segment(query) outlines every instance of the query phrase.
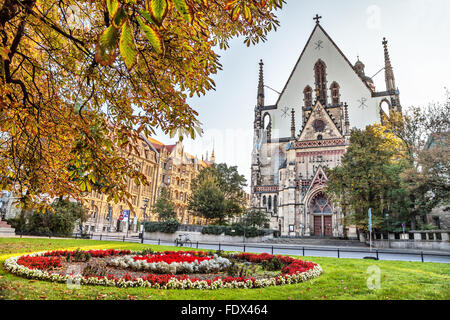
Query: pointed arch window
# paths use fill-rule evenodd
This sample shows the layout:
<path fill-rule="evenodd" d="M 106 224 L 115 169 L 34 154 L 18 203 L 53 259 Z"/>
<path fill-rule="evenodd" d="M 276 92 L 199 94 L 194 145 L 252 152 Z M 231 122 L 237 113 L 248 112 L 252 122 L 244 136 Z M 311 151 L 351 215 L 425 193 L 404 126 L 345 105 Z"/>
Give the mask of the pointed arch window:
<path fill-rule="evenodd" d="M 338 83 L 337 82 L 333 82 L 330 88 L 331 92 L 331 97 L 332 103 L 333 105 L 337 105 L 340 104 L 340 87 Z"/>
<path fill-rule="evenodd" d="M 327 88 L 326 71 L 326 67 L 325 63 L 321 60 L 319 59 L 315 65 L 314 69 L 315 73 L 316 95 L 317 95 L 319 100 L 323 105 L 327 105 Z"/>
<path fill-rule="evenodd" d="M 331 214 L 333 210 L 331 205 L 327 197 L 321 192 L 314 197 L 310 203 L 310 210 L 315 214 Z"/>
<path fill-rule="evenodd" d="M 272 196 L 269 196 L 268 201 L 268 210 L 270 211 L 272 208 Z"/>
<path fill-rule="evenodd" d="M 312 107 L 313 100 L 312 99 L 312 88 L 309 86 L 307 86 L 304 90 L 304 101 L 305 107 Z"/>

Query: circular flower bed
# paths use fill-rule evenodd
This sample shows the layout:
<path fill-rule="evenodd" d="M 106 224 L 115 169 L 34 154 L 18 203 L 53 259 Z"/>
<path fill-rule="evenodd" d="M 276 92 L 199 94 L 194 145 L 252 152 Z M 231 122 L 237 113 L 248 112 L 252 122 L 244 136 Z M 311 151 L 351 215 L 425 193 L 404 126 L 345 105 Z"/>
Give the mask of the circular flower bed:
<path fill-rule="evenodd" d="M 95 250 L 85 251 L 78 250 L 74 251 L 56 251 L 36 253 L 7 259 L 4 264 L 6 270 L 14 274 L 28 278 L 58 282 L 125 287 L 144 287 L 160 289 L 208 289 L 231 288 L 261 288 L 269 286 L 277 286 L 302 282 L 319 276 L 322 272 L 321 267 L 314 263 L 279 255 L 242 253 L 205 252 L 197 251 L 133 252 L 129 250 Z"/>

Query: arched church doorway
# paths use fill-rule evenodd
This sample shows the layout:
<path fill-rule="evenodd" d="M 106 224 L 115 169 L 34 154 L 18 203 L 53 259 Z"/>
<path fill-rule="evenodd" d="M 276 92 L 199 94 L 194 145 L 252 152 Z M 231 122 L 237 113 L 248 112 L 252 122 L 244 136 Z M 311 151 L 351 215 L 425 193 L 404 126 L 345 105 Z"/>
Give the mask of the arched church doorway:
<path fill-rule="evenodd" d="M 311 200 L 309 205 L 310 211 L 313 217 L 314 235 L 317 236 L 332 236 L 332 213 L 333 211 L 332 206 L 325 194 L 322 192 L 318 192 Z"/>

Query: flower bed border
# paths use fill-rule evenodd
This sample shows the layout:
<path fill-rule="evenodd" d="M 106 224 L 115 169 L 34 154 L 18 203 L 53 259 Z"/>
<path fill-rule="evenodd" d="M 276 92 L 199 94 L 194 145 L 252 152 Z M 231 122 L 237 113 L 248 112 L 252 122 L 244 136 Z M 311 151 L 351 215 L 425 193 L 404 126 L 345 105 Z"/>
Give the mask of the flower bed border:
<path fill-rule="evenodd" d="M 17 261 L 23 256 L 18 256 L 7 259 L 4 263 L 5 269 L 9 272 L 16 275 L 30 279 L 34 279 L 54 282 L 87 285 L 97 285 L 121 287 L 144 287 L 158 289 L 205 289 L 212 290 L 224 288 L 262 288 L 272 286 L 278 286 L 297 283 L 304 282 L 317 277 L 323 272 L 321 267 L 317 264 L 279 255 L 241 253 L 233 255 L 233 258 L 244 260 L 254 263 L 259 263 L 264 260 L 269 261 L 270 259 L 277 258 L 289 264 L 284 266 L 281 272 L 287 272 L 268 279 L 240 278 L 227 277 L 223 279 L 219 277 L 213 280 L 200 280 L 196 278 L 190 278 L 185 275 L 174 275 L 168 274 L 160 275 L 150 274 L 144 277 L 136 278 L 132 278 L 128 274 L 121 278 L 109 275 L 110 276 L 98 277 L 94 276 L 84 277 L 80 275 L 61 275 L 37 269 L 31 269 L 22 265 L 19 265 Z M 96 250 L 95 257 L 104 257 L 113 255 L 140 254 L 142 251 L 136 251 L 124 250 L 120 251 L 108 250 Z M 34 257 L 65 256 L 69 251 L 48 251 L 29 254 L 24 256 Z"/>

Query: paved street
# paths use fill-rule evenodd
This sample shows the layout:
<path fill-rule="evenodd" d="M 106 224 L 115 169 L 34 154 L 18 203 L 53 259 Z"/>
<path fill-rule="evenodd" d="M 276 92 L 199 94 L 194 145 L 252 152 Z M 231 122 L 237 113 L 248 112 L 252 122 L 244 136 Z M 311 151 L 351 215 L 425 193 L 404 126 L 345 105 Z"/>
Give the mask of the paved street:
<path fill-rule="evenodd" d="M 365 257 L 377 257 L 377 250 L 373 248 L 371 253 L 369 248 L 360 248 L 329 246 L 316 246 L 310 245 L 306 246 L 292 245 L 286 244 L 278 245 L 246 243 L 224 244 L 220 243 L 220 249 L 228 251 L 232 251 L 262 253 L 284 254 L 304 256 L 325 257 L 344 258 L 351 258 L 362 259 Z M 379 249 L 378 254 L 379 260 L 415 261 L 420 263 L 422 260 L 421 251 L 413 250 Z M 424 262 L 450 263 L 450 252 L 423 251 L 423 258 Z M 210 249 L 215 250 L 219 249 L 219 244 L 215 243 L 199 243 L 198 248 L 207 250 Z M 174 246 L 173 242 L 154 240 L 149 240 L 145 239 L 144 243 L 149 244 L 157 244 L 170 246 Z M 108 237 L 103 236 L 101 240 L 118 241 L 123 241 L 122 238 Z M 100 235 L 94 235 L 92 240 L 100 240 Z M 139 242 L 142 240 L 134 237 L 133 242 Z M 197 248 L 197 242 L 193 242 L 192 248 Z"/>

